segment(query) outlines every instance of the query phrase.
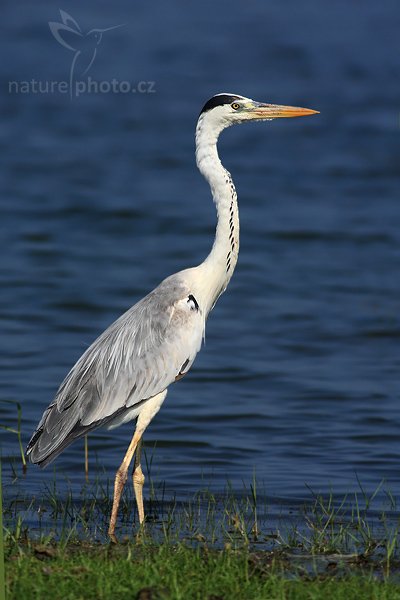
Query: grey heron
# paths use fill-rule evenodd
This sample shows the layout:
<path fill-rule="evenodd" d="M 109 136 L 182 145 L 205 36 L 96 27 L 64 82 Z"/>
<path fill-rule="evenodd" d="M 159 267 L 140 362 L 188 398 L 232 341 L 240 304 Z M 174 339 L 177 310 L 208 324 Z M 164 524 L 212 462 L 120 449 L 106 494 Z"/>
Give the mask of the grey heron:
<path fill-rule="evenodd" d="M 127 477 L 130 464 L 134 455 L 133 483 L 140 524 L 144 522 L 143 494 L 144 477 L 140 462 L 140 452 L 143 433 L 164 402 L 169 385 L 180 379 L 189 371 L 201 346 L 207 317 L 221 294 L 225 291 L 237 263 L 239 248 L 239 222 L 237 196 L 230 173 L 223 166 L 217 153 L 217 141 L 220 134 L 228 126 L 249 121 L 261 121 L 284 117 L 296 117 L 314 114 L 319 111 L 302 108 L 262 103 L 237 94 L 223 93 L 214 96 L 205 104 L 198 119 L 196 130 L 196 160 L 198 168 L 209 184 L 217 212 L 217 224 L 214 242 L 210 253 L 200 265 L 186 269 L 166 278 L 152 291 L 107 328 L 83 354 L 63 381 L 53 401 L 45 411 L 27 447 L 27 454 L 32 462 L 44 467 L 54 460 L 71 442 L 100 427 L 111 429 L 136 418 L 136 425 L 132 439 L 115 477 L 113 505 L 109 525 L 109 536 L 115 540 L 115 530 L 120 500 Z"/>

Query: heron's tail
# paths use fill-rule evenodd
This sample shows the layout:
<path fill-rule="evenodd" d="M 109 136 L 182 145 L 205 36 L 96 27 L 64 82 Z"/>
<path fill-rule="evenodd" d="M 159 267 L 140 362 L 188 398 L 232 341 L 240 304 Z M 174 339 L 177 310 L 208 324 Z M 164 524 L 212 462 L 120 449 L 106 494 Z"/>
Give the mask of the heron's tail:
<path fill-rule="evenodd" d="M 67 418 L 65 414 L 59 412 L 55 402 L 46 409 L 37 429 L 32 436 L 27 446 L 26 455 L 32 463 L 37 464 L 43 468 L 50 464 L 67 446 L 101 424 L 95 422 L 89 426 L 82 426 L 78 420 L 71 420 Z"/>
<path fill-rule="evenodd" d="M 91 426 L 83 426 L 78 423 L 75 424 L 71 430 L 62 435 L 58 435 L 56 440 L 53 433 L 46 428 L 47 422 L 46 418 L 44 423 L 38 427 L 29 442 L 26 451 L 26 455 L 32 463 L 37 464 L 42 468 L 46 467 L 49 464 L 67 447 L 76 440 L 83 436 L 91 430 L 98 426 L 96 423 Z M 49 407 L 44 416 L 51 416 L 51 407 Z M 58 410 L 56 408 L 52 410 Z"/>
<path fill-rule="evenodd" d="M 56 401 L 46 409 L 36 430 L 29 441 L 26 451 L 26 455 L 32 463 L 37 464 L 43 468 L 52 462 L 62 451 L 76 440 L 82 437 L 91 431 L 105 425 L 114 419 L 119 411 L 100 420 L 96 420 L 86 425 L 82 424 L 81 419 L 82 415 L 78 412 L 77 403 L 73 403 L 65 408 L 60 409 Z"/>

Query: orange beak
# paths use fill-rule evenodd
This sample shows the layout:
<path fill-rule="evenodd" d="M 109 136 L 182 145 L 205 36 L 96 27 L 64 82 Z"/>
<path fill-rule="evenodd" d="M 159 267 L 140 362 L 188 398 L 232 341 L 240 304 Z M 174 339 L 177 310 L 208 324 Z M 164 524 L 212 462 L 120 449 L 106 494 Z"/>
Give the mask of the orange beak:
<path fill-rule="evenodd" d="M 297 117 L 306 116 L 314 114 L 319 114 L 319 111 L 306 108 L 260 103 L 254 101 L 254 106 L 250 107 L 248 111 L 249 118 L 262 119 L 271 119 L 287 117 Z"/>

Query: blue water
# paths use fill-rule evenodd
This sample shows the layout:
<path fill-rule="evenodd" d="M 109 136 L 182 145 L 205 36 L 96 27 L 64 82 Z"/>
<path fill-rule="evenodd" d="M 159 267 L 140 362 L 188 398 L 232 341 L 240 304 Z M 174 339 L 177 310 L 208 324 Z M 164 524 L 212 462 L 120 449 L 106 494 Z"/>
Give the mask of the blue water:
<path fill-rule="evenodd" d="M 21 402 L 25 444 L 68 369 L 104 328 L 169 274 L 199 263 L 210 250 L 215 226 L 215 213 L 208 189 L 195 167 L 193 137 L 197 115 L 204 102 L 217 91 L 236 92 L 263 101 L 320 109 L 320 116 L 237 127 L 223 134 L 219 154 L 236 181 L 241 213 L 241 252 L 234 278 L 209 319 L 205 344 L 189 376 L 171 388 L 166 402 L 145 435 L 148 455 L 153 457 L 152 475 L 180 497 L 209 484 L 218 491 L 229 480 L 236 491 L 249 484 L 254 472 L 270 496 L 301 498 L 308 494 L 306 484 L 317 491 L 347 492 L 357 488 L 357 476 L 367 491 L 373 491 L 383 478 L 394 495 L 400 494 L 399 376 L 400 358 L 399 48 L 400 12 L 397 1 L 352 3 L 316 1 L 271 3 L 257 0 L 246 6 L 241 2 L 168 3 L 157 0 L 150 5 L 118 0 L 89 7 L 73 1 L 64 8 L 84 30 L 123 25 L 104 34 L 89 74 L 93 81 L 146 82 L 145 92 L 70 94 L 9 91 L 9 81 L 68 81 L 73 53 L 54 40 L 47 22 L 61 20 L 57 4 L 46 2 L 8 2 L 3 8 L 3 59 L 0 64 L 1 110 L 0 144 L 2 160 L 0 233 L 1 399 Z M 20 476 L 16 435 L 0 432 L 6 495 L 18 489 L 36 496 L 54 474 L 31 465 L 25 477 Z M 89 439 L 91 465 L 97 461 L 110 476 L 121 460 L 132 433 L 132 424 L 111 432 L 94 432 Z M 83 481 L 83 442 L 68 448 L 56 461 L 60 489 L 67 478 L 78 487 Z M 0 403 L 0 423 L 15 428 L 17 411 L 13 405 Z"/>

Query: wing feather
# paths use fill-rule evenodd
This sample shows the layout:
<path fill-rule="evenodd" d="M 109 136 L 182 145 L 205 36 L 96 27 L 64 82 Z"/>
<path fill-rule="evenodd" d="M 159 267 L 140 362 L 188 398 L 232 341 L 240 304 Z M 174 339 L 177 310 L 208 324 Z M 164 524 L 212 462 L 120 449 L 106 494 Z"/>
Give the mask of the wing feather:
<path fill-rule="evenodd" d="M 178 273 L 165 280 L 154 290 L 115 321 L 85 352 L 68 374 L 58 390 L 54 401 L 46 410 L 26 450 L 33 462 L 47 464 L 75 439 L 82 436 L 87 431 L 111 422 L 116 416 L 163 391 L 180 376 L 189 370 L 201 345 L 204 329 L 204 315 L 199 307 L 194 307 L 189 298 L 190 290 Z"/>

